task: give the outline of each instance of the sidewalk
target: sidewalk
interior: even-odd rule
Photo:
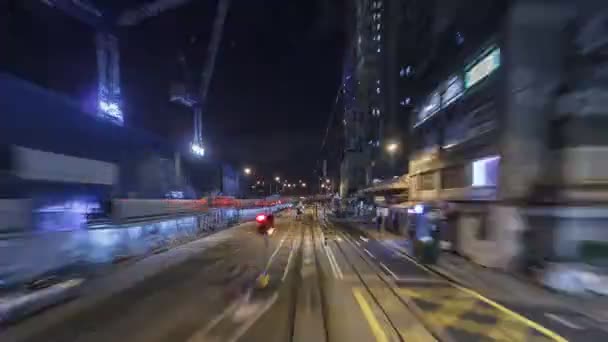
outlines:
[[[483,267],[451,252],[443,252],[436,265],[426,265],[430,269],[455,282],[464,286],[475,290],[497,301],[506,302],[516,305],[522,304],[570,310],[586,316],[601,322],[608,322],[608,296],[589,295],[585,296],[575,296],[563,294],[549,290],[530,278]],[[388,231],[380,233],[371,219],[333,219],[333,221],[346,224],[359,230],[369,237],[381,242],[388,247],[402,252],[411,256],[407,238]]]

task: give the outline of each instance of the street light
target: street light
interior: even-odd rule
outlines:
[[[399,146],[397,143],[390,143],[386,146],[386,150],[390,153],[395,153]]]
[[[326,183],[330,183],[330,179],[326,179]]]
[[[278,182],[280,182],[280,177],[276,176],[278,177],[275,177],[275,181]]]
[[[302,183],[301,186],[305,188],[307,186],[306,183]]]
[[[244,167],[244,172],[246,175],[250,175],[252,171],[250,168],[246,167],[245,169]]]
[[[195,143],[192,143],[191,145],[191,149],[192,153],[198,156],[202,156],[201,157],[205,155],[205,149],[201,146]]]

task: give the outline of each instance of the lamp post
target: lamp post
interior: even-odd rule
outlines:
[[[399,144],[394,142],[386,145],[386,149],[388,153],[392,155],[398,150],[399,146]]]
[[[280,191],[278,189],[278,187],[280,183],[280,177],[278,176],[277,175],[274,179],[277,184],[275,190],[276,192]],[[270,195],[274,194],[273,193],[272,188],[272,182],[269,182],[270,191]]]

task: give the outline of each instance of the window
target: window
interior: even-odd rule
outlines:
[[[467,139],[486,133],[490,131],[496,127],[496,122],[497,116],[496,107],[494,102],[489,102],[484,104],[473,110],[469,112],[466,119],[467,123],[467,128],[466,135]]]
[[[477,187],[486,186],[496,186],[498,179],[498,170],[500,158],[499,156],[491,156],[489,157],[474,161],[472,165],[472,174],[473,178],[472,185]]]
[[[441,148],[447,149],[451,148],[457,145],[462,141],[466,140],[467,135],[467,131],[470,124],[470,117],[466,115],[460,115],[460,113],[448,113],[445,127],[444,132],[444,144]]]
[[[435,189],[435,187],[434,176],[435,172],[425,172],[427,173],[420,174],[418,177],[418,188],[421,190],[431,190]]]
[[[466,174],[466,170],[464,166],[454,166],[441,170],[441,181],[443,189],[447,189],[464,188],[470,186],[471,184]]]

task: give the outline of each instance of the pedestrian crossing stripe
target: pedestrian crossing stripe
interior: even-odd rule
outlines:
[[[455,287],[435,287],[431,288],[400,288],[396,289],[399,295],[413,300],[421,310],[423,318],[429,324],[440,330],[448,330],[482,336],[493,341],[563,341],[563,339],[557,339],[540,331],[533,326],[515,318],[475,297]]]

